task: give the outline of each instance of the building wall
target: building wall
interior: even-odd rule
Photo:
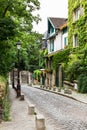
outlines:
[[[60,31],[59,30],[58,35],[57,34],[54,42],[54,52],[62,49],[62,32]]]
[[[52,52],[50,52],[50,41],[48,41],[48,54],[55,52],[62,49],[62,31],[61,31],[57,34],[59,35],[54,36],[56,37],[52,39],[54,39],[54,51]]]
[[[49,40],[47,41],[48,45],[48,55],[50,52],[50,41]]]
[[[55,72],[54,70],[52,74],[48,73],[46,73],[46,75],[45,86],[48,86],[52,88],[53,86],[54,88],[55,82]]]
[[[69,26],[68,33],[68,42],[70,46],[73,46],[73,36],[76,35],[78,36],[78,40],[79,44],[77,45],[82,46],[84,46],[87,42],[87,0],[68,0],[68,28]],[[78,8],[79,7],[80,7],[80,11],[79,13],[78,11],[78,16],[80,12],[80,15],[76,20],[75,18],[75,14]]]
[[[52,52],[50,52],[50,41],[48,41],[48,54],[52,53],[65,48],[64,42],[64,38],[67,37],[67,42],[68,40],[68,32],[65,32],[63,35],[61,30],[58,34],[58,35],[55,36],[54,41],[54,51]],[[67,44],[68,46],[68,41]]]
[[[64,41],[65,43],[64,39],[67,38],[67,40],[66,47],[68,44],[68,32],[67,32],[63,34],[62,37],[62,48],[63,50],[65,48]]]
[[[32,73],[28,71],[20,71],[20,83],[23,84],[32,84]],[[9,82],[11,85],[13,80],[14,80],[14,85],[16,86],[17,85],[17,81],[18,75],[17,69],[13,69],[15,70],[11,70],[13,71],[9,73]],[[13,74],[13,72],[14,72],[14,73]],[[13,78],[14,78],[15,79],[13,79]]]

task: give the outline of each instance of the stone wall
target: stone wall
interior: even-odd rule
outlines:
[[[23,84],[31,84],[32,82],[32,73],[31,73],[28,71],[20,71],[20,83]],[[14,79],[14,84],[16,87],[17,83],[17,78],[18,74],[17,69],[14,69],[14,71],[13,69],[11,73],[10,71],[9,78],[9,82],[11,85]]]

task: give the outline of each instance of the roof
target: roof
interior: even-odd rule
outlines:
[[[60,27],[66,23],[67,19],[68,18],[61,18],[49,17],[49,18],[56,29],[60,29]]]
[[[68,25],[67,24],[67,20],[60,28],[61,30],[67,27]]]

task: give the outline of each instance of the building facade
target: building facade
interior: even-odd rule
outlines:
[[[68,0],[68,25],[69,27],[68,32],[69,36],[68,34],[68,39],[69,45],[73,47],[84,46],[87,42],[87,0]]]
[[[48,86],[52,87],[55,86],[62,86],[63,77],[62,74],[62,68],[61,63],[64,63],[64,59],[67,63],[65,64],[67,64],[66,68],[64,68],[65,75],[64,79],[70,82],[73,82],[74,80],[78,80],[79,76],[84,72],[84,76],[87,75],[87,63],[86,65],[87,57],[87,0],[68,0],[68,22],[67,19],[59,18],[48,18],[48,35],[47,40],[48,54],[46,57],[46,64],[45,73],[46,78],[45,85]],[[59,54],[60,61],[57,57],[56,63],[56,67],[58,62],[58,67],[55,69],[54,70],[53,64],[54,58],[56,54]],[[66,54],[65,59],[64,58],[63,59],[65,53],[64,53],[60,56],[59,52],[60,53],[63,52],[69,49],[69,53]],[[67,31],[67,27],[68,25],[68,29]],[[67,58],[69,60],[66,60]],[[83,59],[84,57],[84,61]]]
[[[52,18],[48,18],[48,36],[46,40],[47,40],[48,55],[45,56],[46,60],[46,67],[44,71],[45,77],[45,84],[43,85],[47,86],[51,87],[51,88],[55,86],[61,86],[59,85],[63,82],[61,81],[62,79],[62,70],[61,65],[58,69],[57,67],[57,70],[54,69],[52,64],[53,62],[53,56],[57,53],[58,53],[64,49],[65,49],[68,44],[68,38],[67,23],[67,19],[63,18],[56,18],[50,17]]]

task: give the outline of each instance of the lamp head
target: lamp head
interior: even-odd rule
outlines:
[[[17,42],[16,45],[17,45],[17,49],[20,49],[21,45],[21,42]]]

